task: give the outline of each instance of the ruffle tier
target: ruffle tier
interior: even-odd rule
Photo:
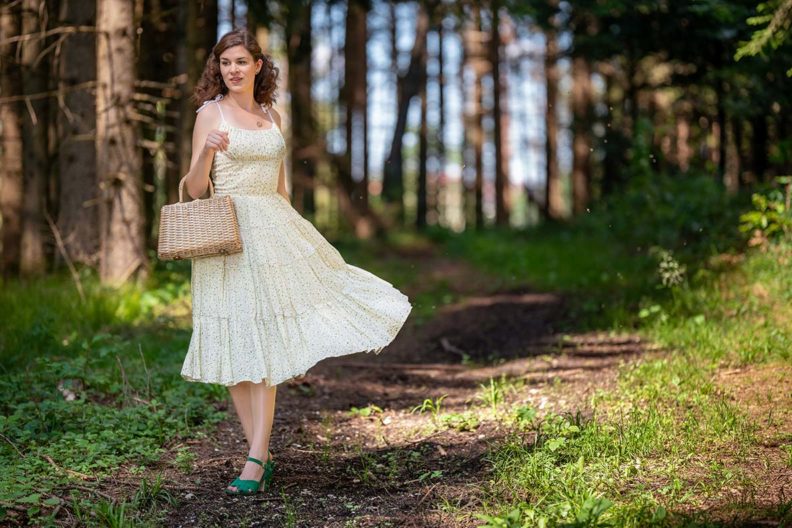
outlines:
[[[262,196],[234,196],[243,245],[242,254],[192,259],[192,283],[193,333],[181,373],[185,380],[233,385],[242,381],[265,382],[272,386],[303,374],[322,359],[361,352],[379,352],[394,339],[406,320],[412,308],[407,297],[390,283],[363,269],[346,263],[338,251],[279,194]]]

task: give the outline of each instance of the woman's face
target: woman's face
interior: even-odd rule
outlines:
[[[263,65],[263,60],[254,61],[253,57],[247,49],[243,45],[238,45],[226,49],[220,56],[220,69],[223,80],[229,91],[236,92],[253,91],[255,76]]]

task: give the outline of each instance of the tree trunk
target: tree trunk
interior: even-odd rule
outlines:
[[[727,192],[734,194],[738,192],[739,188],[739,183],[741,169],[739,153],[739,146],[735,124],[738,119],[732,116],[725,124],[727,128],[727,135],[725,152],[726,160],[724,171],[723,183]]]
[[[22,275],[39,275],[46,272],[46,251],[45,244],[49,230],[44,218],[49,170],[48,127],[48,100],[44,98],[30,100],[28,111],[24,113],[22,123],[24,184],[20,271]],[[45,41],[39,37],[22,42],[21,60],[23,92],[29,95],[47,91],[48,55],[36,63],[37,58],[45,46]],[[41,25],[46,23],[39,16],[39,0],[25,0],[23,4],[22,21],[22,34],[34,34],[42,30]]]
[[[350,178],[342,184],[344,188],[352,190],[349,202],[355,210],[358,220],[353,229],[358,237],[367,238],[372,235],[372,225],[367,216],[368,208],[366,187],[368,179],[367,140],[367,55],[366,51],[367,37],[367,11],[366,2],[354,0],[348,3],[346,25],[345,54],[345,77],[342,97],[345,102],[346,112],[345,126],[346,148],[344,159],[344,169],[339,172],[339,178]]]
[[[718,133],[718,172],[717,176],[720,183],[725,185],[726,171],[726,159],[727,137],[728,126],[727,117],[724,99],[725,97],[722,83],[718,82],[716,85],[716,94]]]
[[[104,284],[120,285],[135,274],[140,280],[148,276],[148,264],[145,253],[144,222],[141,169],[141,154],[137,145],[138,131],[129,113],[133,110],[133,97],[135,78],[135,69],[127,66],[136,64],[132,0],[104,0],[98,3],[97,24],[97,87],[96,94],[97,130],[96,137],[97,171],[100,201],[100,278]]]
[[[473,95],[473,123],[472,123],[475,177],[474,188],[474,199],[475,209],[474,223],[476,230],[482,230],[484,226],[483,203],[483,188],[484,184],[483,171],[483,152],[484,140],[483,117],[483,95],[482,82],[485,66],[484,35],[482,29],[481,11],[479,7],[475,7],[473,18],[476,30],[476,39],[475,43],[476,49],[474,64],[475,77]]]
[[[445,126],[445,86],[446,82],[444,73],[445,57],[443,48],[444,44],[444,31],[442,19],[438,23],[437,31],[438,39],[438,75],[437,79],[438,91],[438,107],[439,117],[437,131],[435,139],[437,147],[438,173],[434,179],[432,202],[437,210],[438,225],[442,217],[441,212],[440,197],[444,190],[440,187],[446,180],[445,176],[446,168],[446,150],[444,138]]]
[[[550,219],[560,219],[563,214],[563,199],[561,188],[560,173],[557,156],[558,149],[557,145],[558,127],[556,104],[558,87],[559,73],[557,63],[558,47],[555,30],[547,30],[546,35],[545,69],[546,85],[546,109],[545,113],[546,133],[546,144],[545,148],[546,162],[546,178],[544,216]]]
[[[312,215],[316,212],[315,198],[316,178],[319,155],[316,131],[318,126],[313,114],[313,99],[311,93],[313,82],[311,62],[312,50],[312,10],[310,2],[294,2],[292,6],[285,28],[286,48],[289,65],[289,83],[291,87],[290,110],[291,114],[292,182],[292,197],[296,210]]]
[[[88,33],[77,33],[64,40],[61,49],[58,78],[59,89],[63,91],[63,103],[68,112],[57,112],[57,123],[59,143],[58,158],[60,178],[59,211],[57,225],[66,250],[71,260],[95,267],[98,263],[99,232],[96,199],[96,168],[94,127],[96,122],[95,99],[90,90],[68,91],[70,86],[91,81],[96,78],[95,50],[96,36]],[[94,25],[96,14],[96,3],[73,0],[61,0],[60,21],[62,25]]]
[[[178,129],[179,116],[174,120],[171,115],[180,116],[181,100],[172,96],[170,91],[158,86],[175,86],[179,63],[175,51],[186,36],[179,21],[184,9],[179,0],[137,0],[138,10],[135,26],[139,26],[137,76],[140,81],[157,83],[157,87],[142,87],[137,91],[145,93],[147,100],[138,102],[136,109],[148,119],[141,126],[140,135],[146,146],[146,154],[143,158],[143,190],[145,221],[144,227],[146,246],[151,250],[156,250],[156,222],[160,208],[172,198],[176,201],[181,168],[180,163],[174,162],[172,154],[177,143],[174,128]]]
[[[490,60],[492,67],[493,89],[493,118],[494,122],[493,135],[495,163],[495,225],[508,227],[510,222],[509,189],[509,182],[507,169],[509,156],[507,135],[503,133],[508,130],[506,114],[504,114],[501,99],[505,90],[505,84],[500,73],[501,50],[502,46],[500,31],[499,1],[494,1],[492,8],[492,24],[490,46]]]
[[[484,228],[483,207],[483,165],[482,154],[484,142],[482,120],[482,80],[489,57],[485,47],[484,36],[482,31],[481,12],[478,4],[473,4],[462,28],[463,65],[460,69],[460,80],[464,93],[463,97],[466,101],[464,115],[464,140],[462,182],[464,200],[462,204],[466,226],[472,224],[476,230]],[[473,165],[473,177],[472,188],[467,188],[464,165]],[[465,71],[473,72],[471,87],[465,87]]]
[[[573,110],[573,159],[572,176],[573,210],[576,215],[584,213],[590,199],[591,165],[590,161],[591,145],[591,82],[588,61],[583,57],[575,57],[572,64],[573,72],[572,100]]]
[[[751,119],[752,134],[751,137],[753,167],[753,171],[756,176],[756,180],[760,182],[764,181],[768,166],[768,151],[767,147],[768,139],[768,130],[766,114],[759,113]]]
[[[0,262],[3,277],[9,278],[19,273],[21,245],[23,205],[22,118],[22,104],[18,102],[0,103],[0,126],[2,126],[0,158],[2,180],[0,182],[0,212],[2,219],[0,226],[0,236],[2,243],[2,258]],[[22,93],[20,71],[17,61],[13,59],[17,45],[13,43],[0,46],[0,93],[4,96]],[[20,34],[20,11],[6,8],[0,11],[0,40],[4,40]]]
[[[182,40],[177,52],[178,70],[184,77],[181,87],[181,107],[179,115],[178,130],[176,141],[179,167],[179,179],[189,172],[192,152],[192,134],[196,113],[196,108],[191,99],[194,88],[202,72],[210,52],[217,39],[217,29],[218,9],[217,0],[187,1],[181,9],[181,15],[184,22],[181,27],[186,28],[186,37]],[[168,202],[172,203],[178,200],[178,182],[175,178],[167,180]]]
[[[686,173],[690,166],[690,160],[692,156],[692,150],[689,143],[690,135],[690,129],[689,116],[685,113],[681,114],[677,113],[676,117],[675,134],[675,159],[680,171]]]
[[[617,81],[612,67],[605,63],[599,63],[600,74],[604,77],[605,89],[603,95],[603,102],[606,110],[601,123],[605,130],[602,147],[603,151],[602,172],[601,195],[608,195],[615,191],[623,180],[623,166],[624,155],[620,147],[629,148],[621,132],[624,127],[624,118],[617,111],[620,106],[614,94]]]
[[[397,85],[397,115],[390,150],[385,162],[383,174],[383,186],[382,193],[383,201],[394,204],[395,212],[404,222],[403,194],[404,190],[402,149],[403,145],[403,138],[406,128],[407,116],[411,99],[418,94],[420,82],[420,72],[426,67],[420,63],[425,56],[424,51],[429,22],[428,14],[424,7],[420,4],[416,24],[415,44],[412,51],[410,64],[406,73],[398,78]]]
[[[421,74],[419,93],[420,103],[420,113],[418,167],[418,173],[416,191],[416,202],[417,206],[415,224],[418,229],[422,229],[426,227],[427,223],[427,168],[428,148],[427,105],[427,91],[428,73],[426,68],[427,62],[427,48],[424,44],[424,57],[422,61],[423,67]]]

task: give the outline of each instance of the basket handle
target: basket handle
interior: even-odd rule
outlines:
[[[179,202],[181,203],[183,200],[183,188],[187,175],[185,175],[179,182],[178,192]],[[209,183],[210,197],[214,197],[214,188],[211,177],[210,177],[208,181]]]

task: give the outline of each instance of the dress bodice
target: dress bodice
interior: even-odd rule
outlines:
[[[227,151],[216,151],[212,167],[212,177],[216,195],[263,195],[276,193],[277,189],[280,165],[286,151],[285,141],[277,126],[273,124],[271,129],[251,130],[234,127],[222,123],[219,129],[229,131],[229,145]]]
[[[228,132],[229,144],[226,151],[218,150],[214,156],[211,175],[216,195],[269,195],[277,193],[277,189],[280,165],[287,151],[284,137],[273,120],[269,128],[255,129],[248,129],[231,126],[225,120],[220,109],[222,119],[219,129]],[[215,99],[205,102],[198,112],[209,103],[217,103],[223,96],[219,94]]]

